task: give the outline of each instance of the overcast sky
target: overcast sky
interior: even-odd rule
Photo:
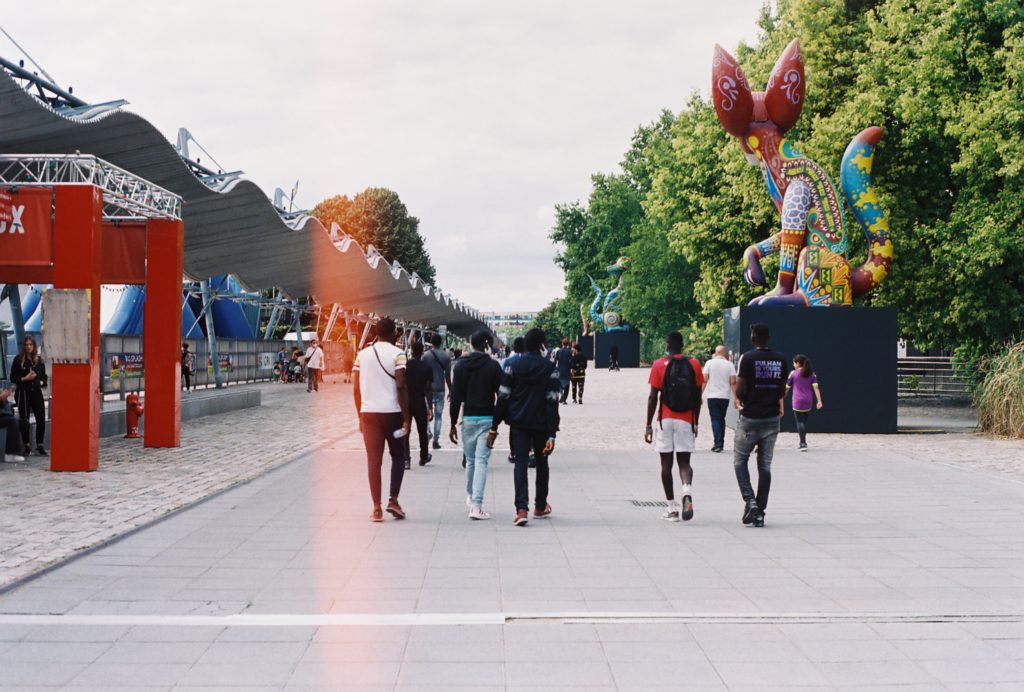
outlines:
[[[324,197],[380,185],[396,190],[420,223],[436,268],[438,285],[481,310],[536,310],[562,293],[562,274],[552,261],[556,250],[548,238],[555,204],[587,198],[591,173],[616,169],[636,127],[655,118],[661,108],[680,110],[692,88],[707,93],[714,42],[732,48],[740,39],[754,40],[761,0],[635,0],[631,2],[520,0],[504,3],[466,0],[226,2],[220,0],[156,2],[66,0],[6,3],[0,23],[62,86],[73,85],[76,95],[93,102],[122,98],[173,141],[179,127],[187,127],[225,169],[241,169],[268,193],[301,180],[297,204],[308,209]],[[0,56],[19,57],[6,39],[0,38]]]

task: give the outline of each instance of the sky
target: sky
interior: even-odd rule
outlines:
[[[538,310],[563,292],[562,272],[553,262],[557,249],[548,238],[557,204],[587,199],[593,172],[615,172],[637,126],[655,119],[662,108],[680,111],[692,90],[708,91],[713,45],[757,40],[756,19],[764,0],[639,0],[620,2],[591,0],[488,2],[482,0],[194,1],[49,0],[6,4],[0,24],[60,84],[91,103],[122,98],[174,142],[179,127],[186,127],[225,170],[241,170],[269,194],[299,184],[296,206],[309,209],[326,197],[383,185],[396,191],[420,224],[441,288],[481,311]],[[21,57],[7,39],[0,36],[0,55],[11,60]]]

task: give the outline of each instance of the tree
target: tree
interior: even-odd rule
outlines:
[[[385,188],[369,188],[351,198],[344,195],[338,195],[324,200],[315,206],[312,213],[327,229],[335,222],[365,248],[371,245],[390,262],[397,262],[410,273],[416,272],[424,282],[433,285],[435,278],[435,270],[418,229],[419,219],[411,215],[397,193]]]
[[[549,349],[560,343],[563,338],[573,340],[582,330],[582,325],[579,314],[579,306],[566,297],[554,300],[537,313],[530,327],[544,329]]]

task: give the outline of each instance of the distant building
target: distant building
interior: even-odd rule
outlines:
[[[529,312],[525,311],[513,311],[511,312],[484,312],[483,315],[485,319],[494,331],[499,332],[507,329],[524,327],[535,319],[537,312],[533,311]]]

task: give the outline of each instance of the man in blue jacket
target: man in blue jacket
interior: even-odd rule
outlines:
[[[540,353],[546,342],[546,336],[542,329],[533,328],[525,336],[526,353],[505,366],[492,427],[488,434],[487,446],[493,448],[501,422],[509,423],[511,444],[515,462],[514,476],[516,516],[513,523],[518,526],[527,525],[529,504],[528,469],[530,451],[535,452],[536,480],[534,518],[550,517],[552,509],[547,500],[549,485],[549,470],[548,457],[554,450],[556,434],[559,428],[559,404],[561,389],[557,368]]]

